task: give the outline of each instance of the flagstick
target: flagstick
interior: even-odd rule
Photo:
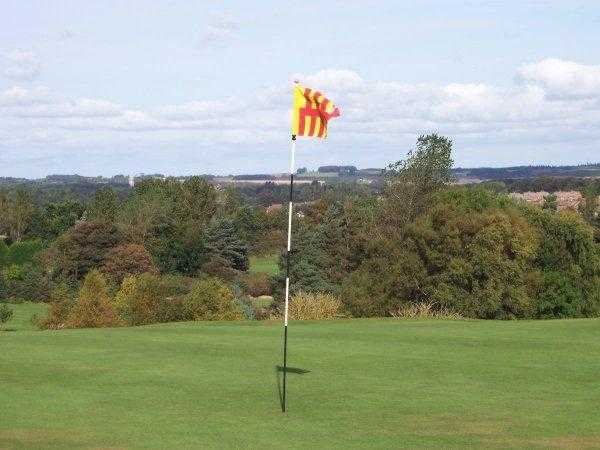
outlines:
[[[283,378],[283,394],[282,411],[286,413],[287,363],[287,352],[288,330],[288,313],[289,305],[290,283],[291,247],[292,222],[293,212],[293,190],[294,172],[296,136],[292,135],[290,167],[290,186],[289,197],[288,220],[288,233],[286,259],[286,285],[285,298],[284,321],[284,333]]]

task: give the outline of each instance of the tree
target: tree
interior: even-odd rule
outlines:
[[[64,233],[78,221],[82,219],[85,209],[83,205],[79,202],[71,200],[67,200],[59,203],[55,202],[47,204],[32,220],[32,227],[31,234],[39,237],[47,241],[51,241]]]
[[[191,177],[182,183],[175,179],[157,180],[145,180],[136,186],[133,196],[127,201],[119,215],[117,222],[127,241],[145,246],[150,252],[162,272],[194,275],[204,261],[204,231],[217,209],[216,192],[213,187],[200,177]]]
[[[106,280],[98,270],[91,270],[86,276],[75,303],[71,309],[66,323],[66,327],[71,328],[87,328],[110,327],[118,326],[122,325],[108,295]]]
[[[138,275],[125,277],[115,298],[114,304],[121,318],[131,325],[139,325],[163,322],[184,320],[182,295],[189,292],[189,283],[179,277],[167,276],[161,276],[150,273],[145,273]]]
[[[119,244],[121,240],[118,231],[113,224],[101,221],[88,221],[78,223],[66,233],[59,237],[45,254],[43,258],[50,269],[67,279],[81,279],[92,269],[100,267],[108,251]]]
[[[20,187],[12,197],[5,192],[0,192],[0,233],[7,233],[9,240],[13,242],[18,242],[22,240],[27,230],[31,223],[31,219],[35,209],[33,201],[29,192]]]
[[[242,240],[238,234],[233,220],[224,218],[218,218],[212,222],[207,232],[207,238],[206,251],[209,258],[219,258],[225,262],[226,266],[238,271],[247,271],[249,263],[247,246]]]
[[[396,228],[404,225],[425,212],[432,203],[433,195],[453,179],[451,171],[453,162],[452,157],[452,141],[436,134],[432,134],[425,136],[420,136],[417,141],[416,148],[409,153],[407,158],[390,165],[388,175],[388,184],[385,191],[386,205],[383,218],[390,225]]]
[[[119,199],[115,191],[109,187],[104,187],[97,190],[94,196],[94,200],[90,209],[87,219],[100,221],[113,222],[116,216],[119,206]]]
[[[109,250],[105,258],[101,271],[112,280],[120,284],[126,276],[149,272],[150,273],[156,273],[157,269],[153,262],[152,257],[148,251],[141,245],[137,244],[129,244],[116,247]]]

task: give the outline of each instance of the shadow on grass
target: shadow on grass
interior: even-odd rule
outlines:
[[[279,400],[281,410],[284,412],[285,408],[283,396],[282,379],[282,374],[284,373],[303,374],[310,373],[310,370],[300,368],[290,367],[284,368],[283,366],[275,365],[275,371]]]

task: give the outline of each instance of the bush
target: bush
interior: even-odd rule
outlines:
[[[323,293],[311,293],[299,292],[292,297],[289,303],[289,318],[292,320],[325,320],[339,318],[341,315],[343,305],[341,300],[337,297],[331,294]]]
[[[48,315],[38,321],[38,325],[42,328],[47,329],[60,329],[65,327],[71,310],[75,301],[75,296],[72,288],[66,282],[61,282],[53,289],[50,295],[49,308]]]
[[[144,273],[156,273],[157,269],[153,262],[152,257],[143,245],[136,244],[129,244],[116,247],[110,250],[106,256],[101,271],[113,281],[120,284],[126,276]]]
[[[429,319],[433,318],[442,319],[448,319],[455,320],[464,318],[460,314],[446,309],[437,307],[437,305],[433,303],[422,302],[422,303],[408,305],[401,308],[396,311],[392,311],[391,315],[396,318],[409,319]]]
[[[11,308],[6,305],[7,304],[0,303],[0,324],[8,322],[12,317],[13,316],[13,312]]]
[[[265,273],[246,273],[242,278],[243,287],[246,294],[253,297],[257,297],[272,294],[272,287],[271,280],[269,275]]]
[[[11,264],[0,271],[0,298],[8,299],[12,302],[16,302],[31,301],[36,302],[45,301],[49,296],[51,288],[51,283],[49,279],[39,266],[31,263],[27,263],[23,265]]]
[[[121,318],[130,325],[137,325],[186,320],[187,318],[184,314],[182,295],[189,291],[189,284],[185,278],[176,276],[161,276],[149,273],[126,277],[123,281],[120,289],[115,298],[115,306]]]
[[[244,317],[242,310],[236,302],[232,291],[226,283],[216,278],[209,277],[198,281],[193,287],[190,293],[184,297],[184,311],[186,316],[193,320],[242,320]]]
[[[106,281],[103,275],[97,270],[92,270],[86,276],[79,292],[77,300],[71,309],[67,320],[65,326],[69,328],[85,328],[108,327],[120,326],[122,324],[116,312],[108,295]]]

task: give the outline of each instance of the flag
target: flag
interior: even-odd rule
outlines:
[[[340,111],[330,100],[326,98],[319,92],[302,86],[296,83],[294,87],[293,113],[292,122],[292,135],[301,136],[325,138],[327,135],[327,126],[330,119],[340,116]]]

